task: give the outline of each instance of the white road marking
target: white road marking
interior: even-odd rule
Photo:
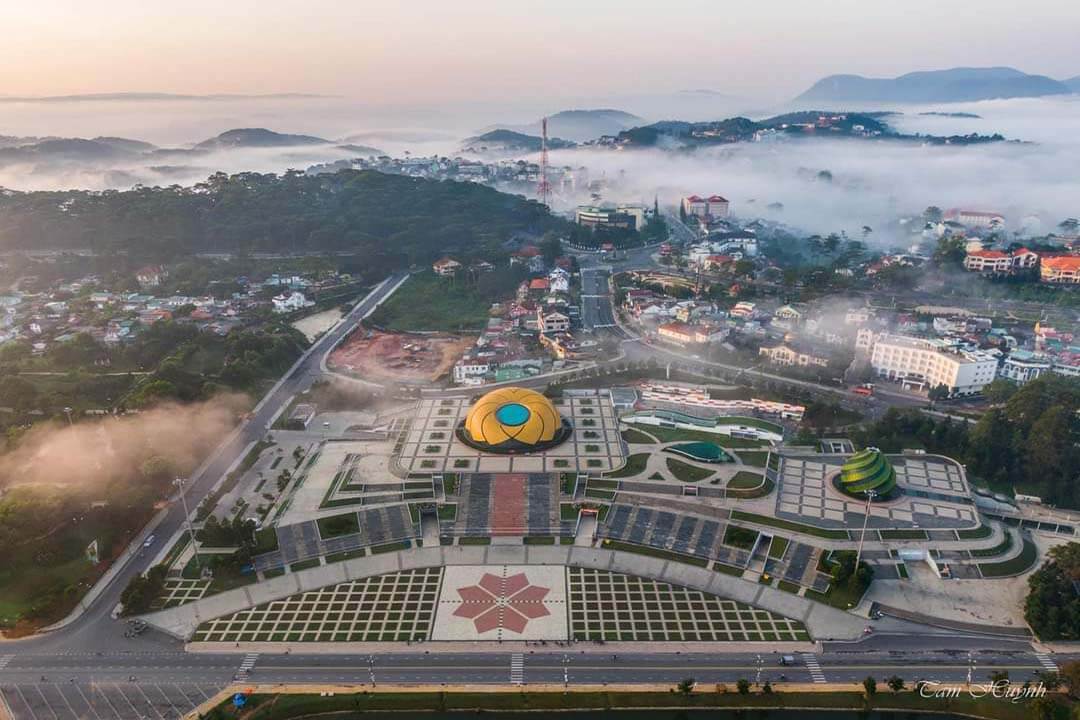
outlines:
[[[1059,669],[1055,662],[1051,659],[1049,655],[1045,653],[1036,652],[1035,655],[1041,666],[1046,670],[1053,673],[1058,673]]]
[[[815,655],[810,653],[802,653],[801,655],[814,683],[818,684],[822,684],[826,683],[826,678]]]
[[[522,653],[514,653],[511,658],[510,675],[510,680],[511,684],[521,685],[524,681],[524,659]]]

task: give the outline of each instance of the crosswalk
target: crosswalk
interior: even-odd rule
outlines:
[[[822,684],[826,683],[826,678],[818,661],[815,655],[810,653],[802,653],[802,657],[814,683],[818,684]]]
[[[1049,672],[1058,673],[1059,669],[1055,662],[1051,658],[1047,653],[1036,652],[1035,657],[1043,668]]]
[[[511,658],[510,673],[510,684],[520,685],[524,683],[524,658],[522,653],[514,653]]]
[[[246,680],[248,675],[253,669],[259,656],[259,653],[249,653],[245,655],[239,667],[237,674],[237,680],[241,681]]]
[[[0,655],[0,669],[5,668],[11,661],[15,656],[11,654],[7,654],[5,655]]]

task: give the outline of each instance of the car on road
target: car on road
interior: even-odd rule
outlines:
[[[151,547],[155,541],[156,535],[152,534],[146,538],[142,546],[145,549]]]

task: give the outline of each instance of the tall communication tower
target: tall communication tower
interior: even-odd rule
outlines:
[[[542,204],[550,207],[550,202],[552,189],[548,178],[547,119],[545,116],[542,120],[542,139],[539,164],[540,164],[539,179],[537,186],[537,192],[538,198]]]

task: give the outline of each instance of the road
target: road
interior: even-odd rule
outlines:
[[[637,646],[619,644],[521,647],[471,653],[419,651],[361,654],[191,654],[163,652],[48,655],[22,655],[11,658],[0,672],[0,692],[18,720],[104,720],[144,718],[172,720],[232,682],[368,685],[407,684],[510,685],[515,651],[521,654],[521,683],[532,684],[674,683],[690,677],[705,685],[735,682],[743,677],[751,681],[852,683],[873,674],[880,682],[896,673],[911,685],[918,679],[962,682],[974,662],[973,679],[982,681],[994,670],[1007,670],[1012,679],[1022,681],[1047,668],[1051,660],[1037,656],[1017,643],[942,637],[917,649],[911,638],[896,638],[900,650],[869,649],[842,645],[814,654],[795,654],[795,665],[780,666],[780,652],[641,652]]]
[[[321,362],[339,340],[353,328],[355,324],[395,290],[408,273],[399,273],[382,282],[353,308],[342,320],[313,344],[288,373],[259,403],[248,418],[217,448],[204,465],[190,480],[186,491],[188,507],[194,508],[233,464],[239,460],[249,446],[264,436],[275,417],[297,392],[307,389],[321,374]],[[77,651],[93,651],[125,644],[124,625],[112,620],[111,612],[118,602],[122,591],[136,574],[144,572],[157,553],[156,549],[133,555],[80,617],[64,628],[51,633],[0,644],[0,654],[31,652],[59,653]],[[183,512],[179,502],[170,504],[165,517],[153,532],[162,542],[173,535],[183,524]]]
[[[602,267],[581,268],[581,302],[582,306],[581,317],[583,328],[588,332],[606,328],[616,328],[616,322],[612,310],[611,298],[609,292],[609,282],[610,272]]]

